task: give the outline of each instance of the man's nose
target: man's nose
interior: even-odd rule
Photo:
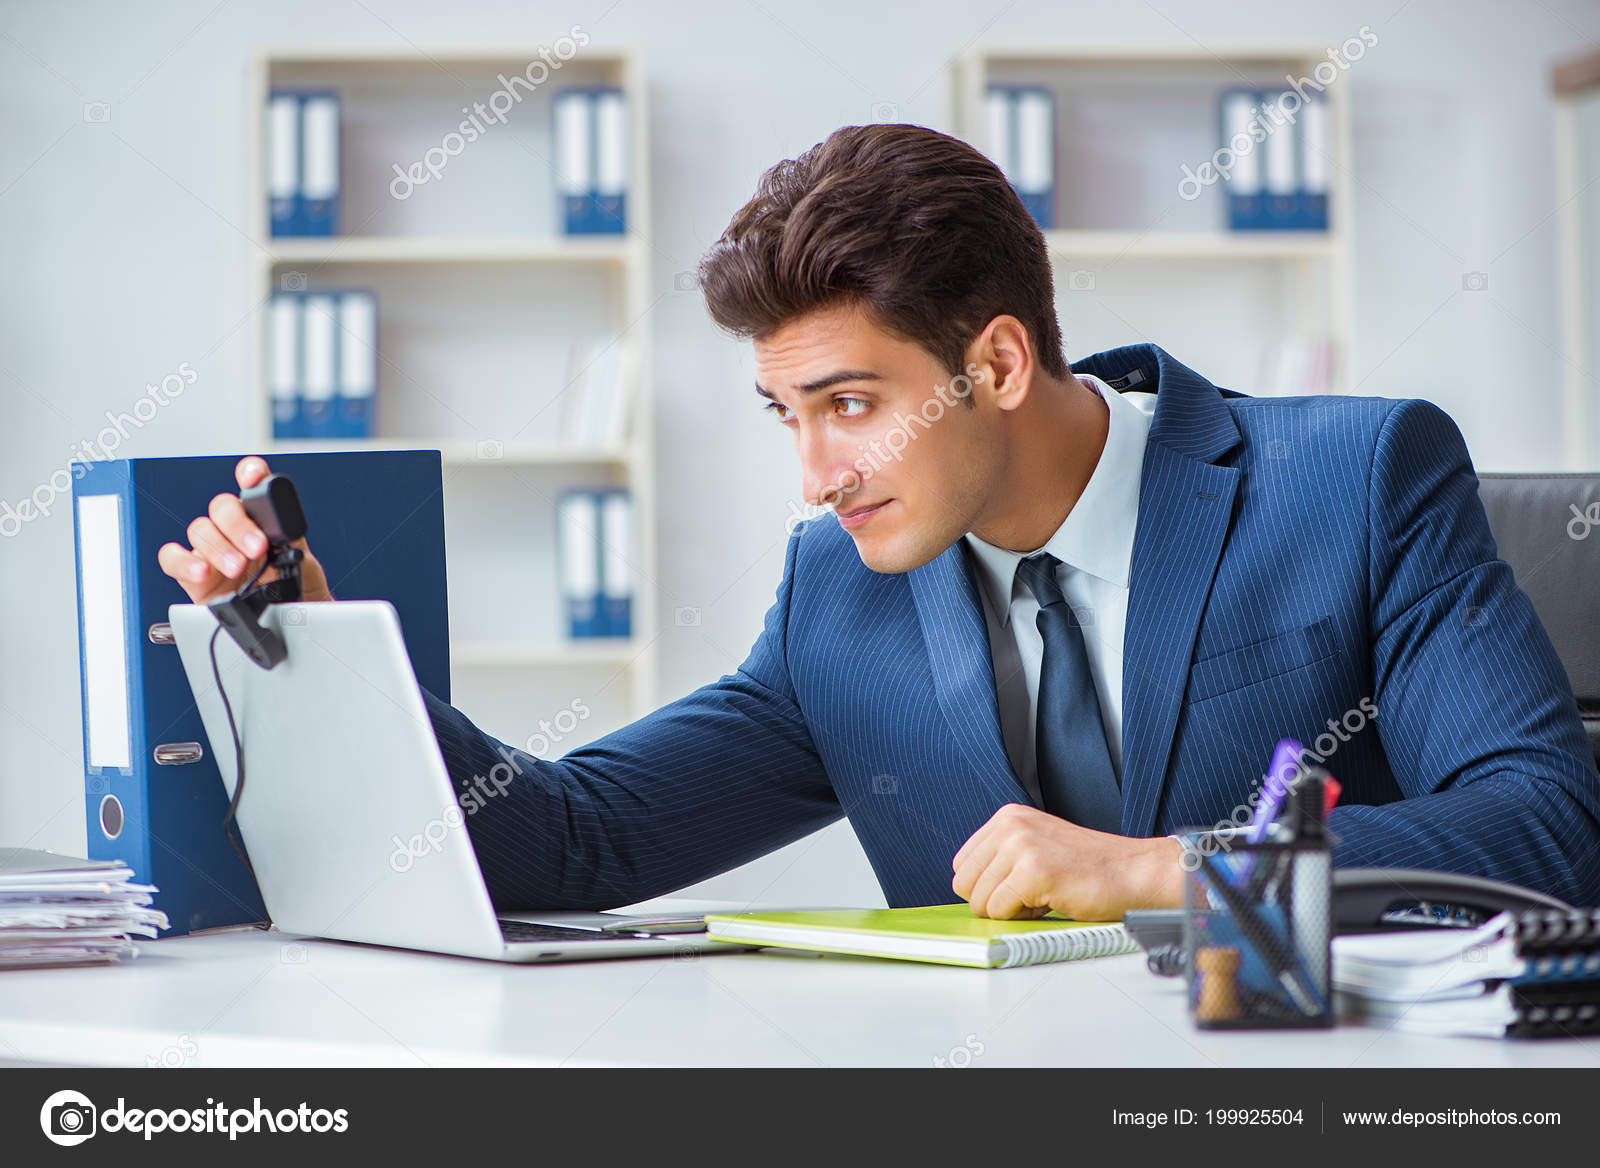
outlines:
[[[853,466],[848,449],[841,448],[837,442],[831,442],[827,436],[814,430],[808,433],[803,428],[798,441],[802,472],[802,491],[806,502],[812,506],[825,507],[834,505],[860,485],[860,476]]]

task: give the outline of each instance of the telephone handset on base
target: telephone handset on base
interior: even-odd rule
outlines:
[[[1395,927],[1412,928],[1431,925],[1477,927],[1501,911],[1570,910],[1572,906],[1552,896],[1509,883],[1481,877],[1421,869],[1347,868],[1334,871],[1334,924],[1337,933],[1368,932]]]
[[[1392,929],[1437,926],[1475,928],[1502,911],[1557,910],[1570,912],[1571,906],[1552,896],[1509,883],[1480,877],[1429,870],[1368,867],[1333,870],[1333,923],[1336,934],[1367,933]],[[1182,946],[1184,910],[1180,909],[1129,910],[1123,922],[1133,940],[1148,952]],[[1179,971],[1177,966],[1161,970],[1169,974]]]

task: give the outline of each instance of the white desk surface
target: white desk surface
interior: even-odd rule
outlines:
[[[1600,1040],[1515,1041],[1427,1037],[1356,1026],[1309,1032],[1204,1033],[1186,1020],[1181,980],[1154,978],[1139,954],[997,972],[772,951],[701,957],[514,965],[309,939],[248,929],[141,944],[141,956],[119,966],[0,972],[0,1062],[128,1066],[516,1065],[817,1066],[1041,1066],[1600,1066]],[[662,899],[647,906],[655,910],[739,907]]]

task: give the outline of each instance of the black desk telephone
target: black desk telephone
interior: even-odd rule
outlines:
[[[1334,922],[1337,933],[1368,932],[1391,926],[1413,927],[1429,925],[1476,927],[1501,911],[1569,910],[1573,907],[1554,897],[1505,882],[1480,877],[1417,869],[1345,868],[1333,872]]]
[[[1336,934],[1347,934],[1424,926],[1477,927],[1501,911],[1571,910],[1565,902],[1534,890],[1486,878],[1428,870],[1380,868],[1344,868],[1333,871],[1333,921]],[[1131,937],[1146,951],[1182,943],[1183,909],[1133,910],[1124,915],[1124,923]]]

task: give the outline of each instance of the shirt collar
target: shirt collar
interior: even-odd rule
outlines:
[[[999,548],[970,533],[964,536],[978,563],[979,573],[992,607],[1003,625],[1008,625],[1018,565],[1025,556],[1046,550],[1066,565],[1126,589],[1131,575],[1131,555],[1137,519],[1142,466],[1156,395],[1149,393],[1118,393],[1093,374],[1076,374],[1077,378],[1093,387],[1108,404],[1108,431],[1103,451],[1080,497],[1065,520],[1043,547],[1026,553]]]

